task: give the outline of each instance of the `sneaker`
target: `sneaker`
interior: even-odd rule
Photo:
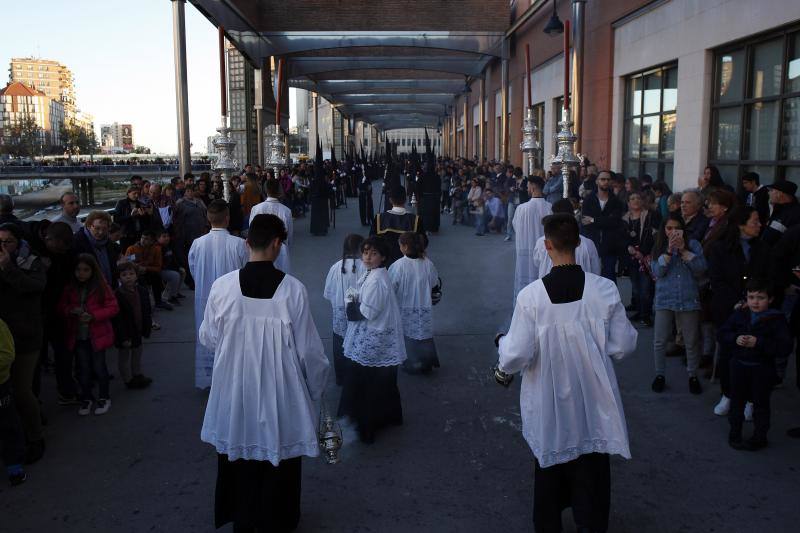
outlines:
[[[81,406],[78,411],[79,416],[85,416],[89,414],[90,414],[92,406],[92,401],[88,400],[86,400],[81,402]]]
[[[651,388],[654,392],[659,393],[663,392],[665,385],[665,377],[662,375],[657,375],[652,383]]]
[[[23,484],[27,480],[27,476],[23,469],[20,471],[13,474],[9,474],[8,478],[11,486],[17,486]]]
[[[644,317],[640,322],[641,327],[649,328],[653,327],[654,324],[652,319],[648,317]]]
[[[97,406],[94,411],[94,415],[103,415],[107,413],[110,408],[111,404],[111,399],[98,399]]]
[[[511,241],[511,237],[510,236],[506,236],[504,239],[505,242],[507,242]]]
[[[702,393],[702,387],[699,380],[696,376],[691,376],[689,379],[689,390],[691,394],[698,395]]]
[[[745,421],[750,422],[753,420],[753,409],[754,407],[752,402],[747,402],[744,411],[744,417]]]
[[[167,300],[170,305],[175,306],[181,306],[182,304],[178,298],[176,297],[172,297]]]
[[[161,328],[160,324],[154,321],[152,321],[151,328],[153,330],[160,330]]]
[[[175,308],[172,305],[166,302],[162,301],[156,303],[154,307],[165,310],[170,311],[171,311]]]
[[[179,292],[176,295],[177,298],[180,299],[186,298],[186,295],[183,294]]]
[[[138,374],[133,377],[133,379],[135,379],[142,383],[148,385],[152,384],[153,380],[152,378],[145,376],[142,374]]]
[[[64,396],[60,394],[58,396],[58,405],[62,406],[79,405],[80,403],[79,399],[75,396]]]
[[[727,416],[729,412],[730,408],[730,398],[724,395],[722,395],[719,403],[715,406],[713,411],[715,415],[720,416]]]

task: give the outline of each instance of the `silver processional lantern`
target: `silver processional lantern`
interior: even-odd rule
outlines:
[[[540,145],[538,139],[538,129],[535,124],[533,109],[530,105],[526,110],[522,130],[522,141],[520,144],[520,150],[526,154],[528,165],[526,175],[531,176],[535,167],[535,155],[540,149]]]
[[[223,177],[223,192],[225,201],[229,202],[229,181],[232,176],[239,168],[239,163],[233,157],[233,151],[237,143],[229,136],[230,130],[227,126],[227,117],[223,116],[220,127],[215,130],[219,133],[214,137],[212,143],[218,155],[217,159],[212,168],[215,172],[219,172]]]
[[[550,161],[551,165],[560,165],[562,169],[563,189],[563,197],[567,199],[569,195],[568,186],[569,169],[579,166],[583,159],[583,155],[575,153],[574,148],[577,138],[572,129],[574,124],[570,117],[570,109],[565,107],[562,111],[562,120],[558,123],[559,130],[556,136],[557,149],[557,153],[551,157]]]
[[[277,178],[279,173],[279,169],[287,165],[285,146],[282,131],[275,125],[270,125],[265,128],[264,141],[264,152],[266,155],[266,166],[273,168],[275,178]]]

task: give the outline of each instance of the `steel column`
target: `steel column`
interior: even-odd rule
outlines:
[[[479,119],[479,149],[478,147],[479,162],[482,162],[486,157],[486,144],[485,117],[486,113],[485,104],[485,98],[486,82],[484,76],[480,80],[480,86]]]
[[[501,145],[500,158],[502,162],[507,162],[509,158],[509,132],[508,115],[509,103],[508,99],[509,73],[509,63],[508,59],[502,59],[501,68]]]
[[[180,173],[182,176],[191,171],[191,161],[189,127],[188,91],[185,22],[185,0],[171,0],[173,9],[173,37],[174,57],[178,140],[178,153]]]
[[[466,92],[464,95],[464,104],[463,109],[464,115],[463,138],[464,157],[469,159],[469,151],[468,149],[469,145],[468,141],[469,123],[468,107],[469,101],[468,95]]]

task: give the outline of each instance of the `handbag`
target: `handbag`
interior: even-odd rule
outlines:
[[[438,279],[438,284],[432,288],[431,293],[432,305],[437,305],[441,301],[442,295],[442,290],[443,282],[440,276]]]

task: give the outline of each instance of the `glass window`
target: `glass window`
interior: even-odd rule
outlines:
[[[713,86],[716,100],[713,104],[712,135],[709,163],[726,170],[733,176],[725,176],[726,182],[736,183],[738,176],[749,169],[760,173],[763,184],[793,176],[800,154],[800,74],[800,25],[775,32],[772,36],[763,37],[738,45],[736,49],[718,51],[715,55],[716,72]]]
[[[787,84],[786,90],[790,93],[800,91],[800,33],[796,33],[792,39],[792,44],[789,53],[788,63]]]
[[[624,169],[626,176],[637,176],[642,172],[647,173],[656,178],[668,178],[665,174],[668,164],[670,169],[674,157],[675,147],[677,96],[677,65],[668,65],[628,77],[626,85],[626,115],[624,123]]]
[[[780,94],[783,56],[783,39],[781,38],[755,46],[753,56],[751,78],[751,91],[750,96],[753,98],[761,98]]]
[[[718,87],[717,95],[719,103],[731,102],[741,100],[743,96],[744,72],[745,57],[743,48],[733,52],[722,54],[718,57],[717,65]]]

